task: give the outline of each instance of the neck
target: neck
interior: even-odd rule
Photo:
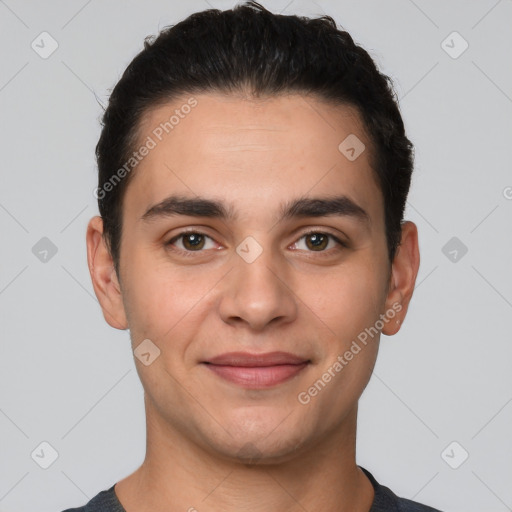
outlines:
[[[323,438],[322,442],[301,450],[279,463],[266,463],[264,455],[253,464],[245,464],[202,449],[183,434],[173,429],[150,410],[151,406],[146,403],[147,431],[147,446],[145,461],[136,471],[116,484],[115,491],[126,512],[222,511],[227,512],[245,510],[256,512],[302,512],[306,510],[323,510],[327,512],[369,512],[374,496],[373,486],[356,464],[355,457],[357,406],[348,414],[343,423],[336,430]]]

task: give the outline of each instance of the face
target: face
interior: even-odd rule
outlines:
[[[397,319],[403,320],[415,276],[414,262],[390,264],[385,233],[383,199],[370,165],[370,144],[355,109],[334,106],[296,94],[257,101],[212,93],[193,96],[198,103],[191,109],[181,109],[189,97],[150,111],[141,125],[140,140],[143,145],[151,138],[156,144],[138,164],[124,198],[119,281],[110,270],[111,282],[90,271],[108,322],[116,328],[129,328],[135,352],[143,341],[146,363],[134,359],[145,391],[147,420],[213,454],[237,458],[248,450],[269,461],[278,461],[331,439],[357,410],[357,402],[369,379],[376,359],[381,331],[393,335]],[[349,148],[341,152],[338,145],[352,134],[357,137],[355,155],[365,145],[357,159]],[[167,134],[161,127],[178,108],[182,114]],[[90,266],[94,258],[92,223],[88,235]],[[107,257],[101,241],[95,247]]]

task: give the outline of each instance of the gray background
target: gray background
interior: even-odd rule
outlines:
[[[358,462],[398,494],[453,512],[512,511],[512,389],[510,320],[512,312],[512,143],[512,1],[313,1],[261,0],[273,12],[332,15],[374,57],[381,69],[394,79],[409,137],[416,145],[416,169],[406,215],[419,226],[422,258],[417,287],[406,322],[398,336],[384,337],[373,377],[360,402]],[[97,182],[93,150],[99,134],[100,106],[130,60],[141,49],[144,38],[200,9],[231,7],[235,2],[218,0],[170,1],[28,1],[0,0],[0,125],[1,148],[0,226],[2,237],[0,256],[1,363],[0,380],[0,510],[53,512],[81,504],[137,468],[144,456],[145,432],[142,392],[129,346],[129,333],[114,330],[105,324],[91,285],[86,262],[85,228],[97,208],[92,192]],[[48,50],[51,42],[38,34],[47,30],[60,46],[45,60],[31,48],[32,40]],[[39,466],[52,460],[47,441],[59,456],[47,470]],[[43,254],[48,245],[47,236],[58,252]],[[470,456],[456,469],[463,459],[464,449]]]

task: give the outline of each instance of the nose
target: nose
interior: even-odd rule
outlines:
[[[233,326],[244,325],[255,331],[262,331],[270,324],[275,326],[291,322],[297,317],[297,300],[290,285],[290,281],[286,267],[273,258],[270,250],[264,250],[253,262],[248,262],[237,255],[233,258],[235,267],[228,274],[223,282],[223,287],[219,308],[219,312],[223,321]]]

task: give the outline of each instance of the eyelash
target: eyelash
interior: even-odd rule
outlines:
[[[331,233],[318,230],[311,230],[303,233],[297,240],[297,242],[310,235],[317,234],[325,235],[336,242],[339,245],[334,250],[339,251],[343,248],[348,248],[348,245]],[[189,234],[196,234],[213,240],[213,238],[206,234],[196,230],[186,230],[188,231],[183,231],[178,234],[165,243],[165,247],[170,247],[179,239]],[[204,252],[205,250],[192,251],[172,248],[171,250],[187,257],[191,257],[195,255]],[[306,251],[308,252],[322,254],[330,253],[333,249],[332,248],[328,250],[316,251]]]

